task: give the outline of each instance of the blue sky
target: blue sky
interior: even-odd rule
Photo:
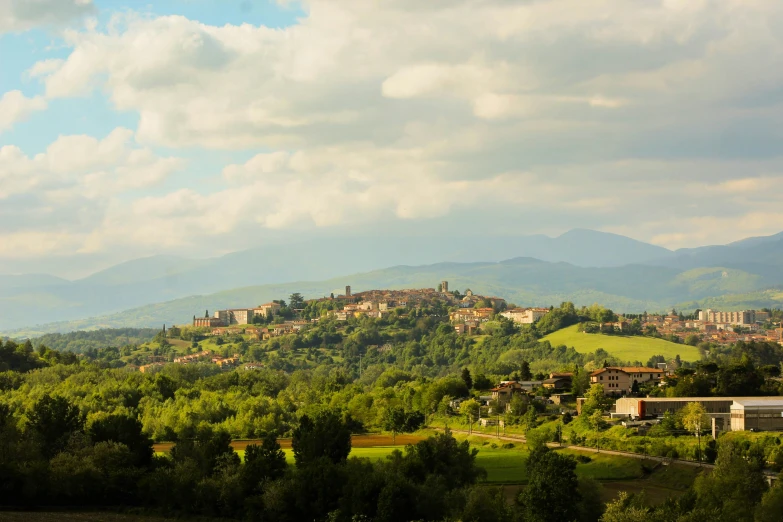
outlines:
[[[0,273],[43,271],[71,277],[123,260],[158,254],[206,257],[293,237],[388,235],[559,234],[577,226],[615,232],[671,248],[719,243],[783,231],[779,195],[783,189],[783,4],[776,0],[653,0],[649,2],[561,0],[516,3],[503,0],[428,2],[409,0],[303,0],[299,2],[256,0],[179,0],[140,2],[113,0],[14,0],[0,4]]]

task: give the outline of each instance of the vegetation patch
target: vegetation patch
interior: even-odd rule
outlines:
[[[621,360],[628,361],[646,361],[656,355],[662,355],[668,359],[673,359],[679,354],[682,360],[695,361],[701,359],[698,349],[692,346],[674,343],[665,340],[639,336],[624,336],[584,333],[579,331],[580,325],[574,325],[546,335],[542,340],[547,341],[553,346],[562,346],[573,347],[577,352],[587,354],[602,349]]]

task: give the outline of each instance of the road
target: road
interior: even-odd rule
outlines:
[[[685,460],[645,455],[636,453],[613,450],[603,450],[590,447],[586,447],[575,445],[552,443],[547,444],[552,448],[563,448],[593,453],[600,453],[638,459],[659,461],[664,464],[673,463],[694,467],[702,467],[706,469],[713,469],[715,465]],[[516,442],[526,442],[525,438],[521,436],[502,435],[498,437],[495,435],[475,432],[471,433],[464,430],[451,429],[452,433],[456,433],[489,439]],[[763,471],[769,481],[779,479],[779,474],[771,471]],[[444,428],[429,428],[440,431]]]

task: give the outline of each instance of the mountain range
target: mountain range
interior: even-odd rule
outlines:
[[[157,256],[129,261],[74,281],[44,274],[0,275],[0,330],[7,333],[60,331],[101,326],[152,326],[185,322],[201,310],[254,305],[298,291],[310,298],[341,291],[349,283],[356,291],[373,288],[432,287],[445,278],[453,288],[501,296],[519,305],[550,305],[567,299],[583,305],[598,302],[624,312],[700,306],[701,302],[725,303],[729,308],[779,305],[777,287],[783,286],[783,233],[765,237],[750,238],[730,244],[673,251],[616,234],[578,229],[553,238],[541,235],[508,237],[500,236],[469,237],[325,239],[255,248],[210,259],[190,259],[173,256]]]

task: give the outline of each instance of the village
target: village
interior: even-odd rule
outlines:
[[[240,336],[248,342],[263,342],[274,338],[297,333],[322,320],[347,321],[364,317],[381,319],[392,314],[404,315],[410,311],[437,303],[448,310],[449,321],[457,334],[469,336],[481,335],[488,322],[504,319],[519,325],[532,325],[550,313],[551,308],[541,307],[518,308],[501,297],[478,295],[468,289],[463,292],[449,290],[449,282],[444,280],[435,288],[390,290],[371,290],[353,293],[350,286],[346,286],[344,294],[301,302],[291,310],[290,319],[278,315],[285,305],[284,301],[274,301],[253,307],[218,310],[211,314],[207,310],[203,317],[194,316],[189,327],[203,336],[218,338]],[[783,343],[783,328],[770,322],[770,312],[753,310],[727,312],[708,309],[686,316],[673,312],[669,314],[637,314],[617,315],[612,322],[585,322],[581,326],[583,332],[616,335],[641,335],[663,337],[689,344],[704,342],[720,345],[728,345],[741,341],[749,342],[756,341]],[[240,355],[222,356],[206,350],[170,358],[151,355],[140,369],[144,373],[165,363],[188,364],[199,362],[211,362],[227,370],[242,366]],[[301,316],[306,303],[327,303],[330,308],[323,311],[321,316],[307,319]],[[184,327],[172,326],[166,333],[167,337],[178,338]],[[244,366],[249,370],[263,366],[249,363]],[[619,386],[618,382],[609,386]]]
[[[397,310],[415,309],[434,302],[439,302],[450,308],[449,319],[458,335],[477,335],[481,333],[482,325],[500,316],[520,325],[531,325],[550,313],[551,308],[543,307],[524,308],[510,305],[501,297],[476,295],[469,288],[463,293],[449,291],[449,282],[444,280],[434,289],[372,290],[352,294],[351,286],[346,286],[344,294],[312,300],[316,302],[332,301],[336,308],[327,312],[323,318],[341,321],[363,317],[382,318]],[[587,325],[584,330],[588,333],[598,333],[628,335],[659,335],[679,338],[682,343],[692,338],[720,345],[727,345],[742,341],[783,342],[783,329],[780,324],[770,323],[770,313],[765,311],[749,310],[727,312],[708,309],[688,317],[675,313],[661,314],[618,315],[614,321]],[[211,317],[208,310],[204,317],[193,317],[192,327],[206,329],[212,336],[247,334],[260,341],[297,332],[322,318],[285,320],[262,326],[255,326],[260,318],[269,322],[283,306],[280,302],[271,302],[251,308],[217,310]]]

